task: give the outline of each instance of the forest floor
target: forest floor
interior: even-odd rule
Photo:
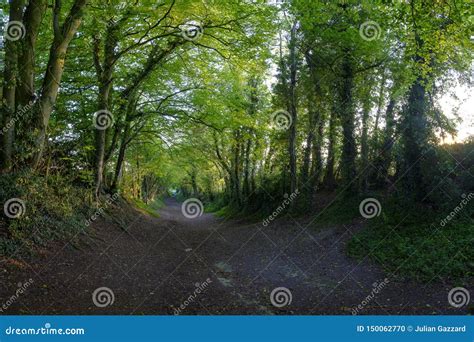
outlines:
[[[158,219],[135,211],[132,220],[124,227],[104,221],[97,222],[93,227],[94,234],[80,239],[79,243],[56,244],[31,259],[0,260],[0,309],[7,304],[1,314],[172,314],[181,306],[181,314],[350,314],[355,306],[362,305],[357,314],[466,314],[465,310],[453,308],[448,304],[447,295],[453,284],[432,283],[425,284],[406,281],[387,275],[367,258],[359,261],[348,257],[345,252],[346,244],[354,233],[363,228],[363,223],[358,221],[316,229],[312,225],[305,229],[311,218],[293,219],[289,217],[276,220],[266,227],[259,223],[220,219],[211,214],[205,214],[192,220],[182,216],[180,203],[172,199],[167,199]],[[292,302],[279,309],[271,304],[270,293],[276,287],[286,287],[291,292]],[[93,303],[92,294],[99,287],[108,287],[114,292],[114,302],[106,307],[98,307]],[[27,282],[31,278],[31,283],[23,293],[18,294],[18,284]],[[209,284],[196,294],[196,285],[205,282]],[[374,298],[366,299],[376,287],[380,289]],[[380,285],[387,276],[389,281],[381,289]]]

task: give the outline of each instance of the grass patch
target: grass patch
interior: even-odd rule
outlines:
[[[375,219],[370,220],[367,228],[356,235],[348,244],[348,254],[361,260],[370,252],[370,258],[384,266],[387,271],[395,273],[400,276],[421,281],[430,281],[436,277],[449,278],[461,281],[474,276],[474,221],[472,217],[472,208],[466,207],[453,219],[446,223],[441,224],[454,207],[436,210],[421,207],[415,208],[402,208],[394,206],[385,206],[383,211],[387,213]]]
[[[163,200],[160,198],[156,198],[156,199],[149,203],[148,204],[138,199],[132,199],[131,201],[136,207],[149,215],[157,218],[160,217],[158,210],[162,208],[164,204]]]
[[[347,223],[351,222],[355,218],[360,218],[359,205],[362,199],[358,197],[352,196],[354,197],[342,197],[336,200],[327,207],[323,208],[319,213],[314,213],[316,226],[323,225],[330,225]]]

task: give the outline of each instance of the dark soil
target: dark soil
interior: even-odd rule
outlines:
[[[93,234],[73,243],[57,244],[28,260],[18,258],[0,260],[0,314],[172,314],[181,306],[181,314],[353,314],[352,309],[365,301],[358,314],[466,314],[467,308],[456,309],[448,304],[447,294],[455,284],[432,283],[426,284],[408,282],[385,273],[366,258],[360,262],[345,255],[345,244],[357,230],[362,229],[361,221],[346,225],[328,226],[323,229],[305,228],[310,220],[285,218],[277,220],[265,227],[260,223],[254,224],[215,218],[212,214],[206,214],[194,219],[186,219],[181,212],[181,204],[169,198],[158,219],[133,211],[134,218],[123,227],[103,220],[93,226]],[[105,307],[97,307],[92,300],[92,293],[99,287],[108,287],[114,292],[114,303]],[[287,287],[293,298],[288,305],[279,308],[271,304],[270,293],[276,287]],[[373,299],[364,300],[386,277],[388,282]],[[25,284],[31,277],[32,283],[25,291],[17,296],[18,283]],[[209,283],[201,292],[196,294],[197,284]]]

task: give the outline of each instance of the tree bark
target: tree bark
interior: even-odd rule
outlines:
[[[384,132],[384,136],[382,145],[380,153],[377,159],[376,166],[377,173],[376,176],[376,182],[378,187],[381,187],[385,185],[389,170],[392,159],[392,155],[393,139],[395,123],[394,116],[394,112],[395,102],[394,98],[391,98],[387,106],[385,117],[386,124]]]
[[[35,88],[34,84],[35,68],[35,56],[36,44],[40,26],[45,12],[47,4],[45,0],[31,0],[28,5],[23,16],[26,30],[19,59],[19,65],[22,65],[19,69],[19,75],[20,81],[18,95],[18,103],[23,106],[28,105],[35,97]]]
[[[99,91],[97,101],[97,111],[108,111],[112,86],[112,78],[115,67],[115,50],[117,46],[117,39],[116,32],[118,28],[116,22],[109,22],[107,29],[106,38],[104,46],[104,53],[103,62],[100,61],[100,48],[101,42],[99,38],[94,37],[94,48],[93,50],[94,62],[99,85]],[[104,165],[106,138],[107,129],[95,129],[95,168],[95,196],[97,200],[102,189],[104,169]]]
[[[421,160],[424,148],[427,146],[427,124],[425,115],[426,111],[426,91],[421,78],[418,78],[410,89],[407,108],[405,116],[403,134],[405,164],[404,168],[407,172],[403,179],[408,193],[413,194],[415,199],[420,200],[425,196],[425,186],[421,166]]]
[[[288,149],[289,153],[290,179],[290,194],[295,193],[297,186],[297,164],[296,147],[297,125],[297,104],[296,91],[297,63],[296,38],[297,24],[295,23],[292,28],[290,36],[290,41],[289,45],[290,53],[290,76],[289,89],[290,93],[289,106],[289,110],[292,120],[291,125],[289,128],[289,144]]]
[[[341,169],[342,183],[345,189],[349,192],[354,192],[357,185],[353,181],[356,175],[356,167],[355,163],[356,153],[356,144],[354,135],[355,123],[355,118],[353,101],[354,73],[352,63],[349,55],[350,51],[346,51],[342,67],[341,83],[339,89],[339,101],[338,108],[343,131],[343,143],[341,161]]]
[[[49,58],[45,75],[42,85],[42,89],[38,104],[33,112],[33,124],[35,128],[33,133],[34,147],[33,157],[31,161],[31,165],[33,169],[37,168],[42,157],[45,145],[48,125],[51,113],[55,104],[64,68],[66,55],[69,45],[80,25],[85,7],[89,0],[75,0],[75,1],[69,13],[62,26],[59,28],[60,6],[60,1],[55,2],[53,19],[54,33],[54,39],[50,49]]]
[[[369,169],[368,171],[369,163],[369,157],[368,134],[368,130],[370,107],[370,99],[369,94],[365,94],[366,96],[364,100],[362,111],[362,125],[361,148],[361,163],[360,168],[361,172],[360,179],[360,189],[362,193],[366,193],[368,186],[368,181]]]
[[[322,145],[324,130],[324,122],[322,114],[319,114],[317,118],[316,129],[316,134],[314,135],[314,139],[312,151],[311,172],[311,184],[310,199],[314,199],[313,198],[314,193],[319,185],[323,166],[322,159]]]
[[[2,108],[1,119],[2,129],[0,152],[0,172],[5,173],[10,171],[12,167],[12,157],[14,134],[16,103],[16,92],[18,80],[18,53],[20,42],[9,39],[5,39],[5,59],[4,74],[2,96]],[[9,21],[22,21],[22,15],[24,4],[24,0],[12,0],[10,6]]]
[[[335,163],[335,150],[337,127],[337,116],[335,104],[330,114],[329,129],[329,133],[328,154],[325,173],[324,180],[324,187],[329,190],[334,190],[336,184],[334,171]]]

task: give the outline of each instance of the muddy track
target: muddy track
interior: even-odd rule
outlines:
[[[465,314],[464,309],[456,309],[448,305],[447,294],[453,284],[431,283],[427,285],[403,281],[385,273],[367,258],[359,262],[346,256],[344,247],[354,232],[362,228],[360,223],[334,226],[319,230],[307,227],[309,219],[280,219],[267,226],[218,219],[208,213],[194,219],[185,218],[181,212],[181,204],[170,198],[160,213],[160,219],[138,214],[124,230],[115,225],[102,222],[93,227],[97,236],[82,239],[79,249],[68,243],[56,246],[51,250],[30,260],[3,260],[0,264],[0,314],[229,314],[352,314],[353,308],[362,305],[357,314]],[[93,292],[103,286],[113,291],[114,302],[102,308],[93,301]],[[280,308],[272,304],[270,292],[280,286],[289,290],[278,298],[289,303]],[[24,291],[18,291],[19,282],[23,288],[28,284]],[[110,302],[111,297],[104,296],[101,300]],[[366,298],[374,293],[374,289],[379,289],[373,298]],[[382,283],[387,276],[388,283]]]

